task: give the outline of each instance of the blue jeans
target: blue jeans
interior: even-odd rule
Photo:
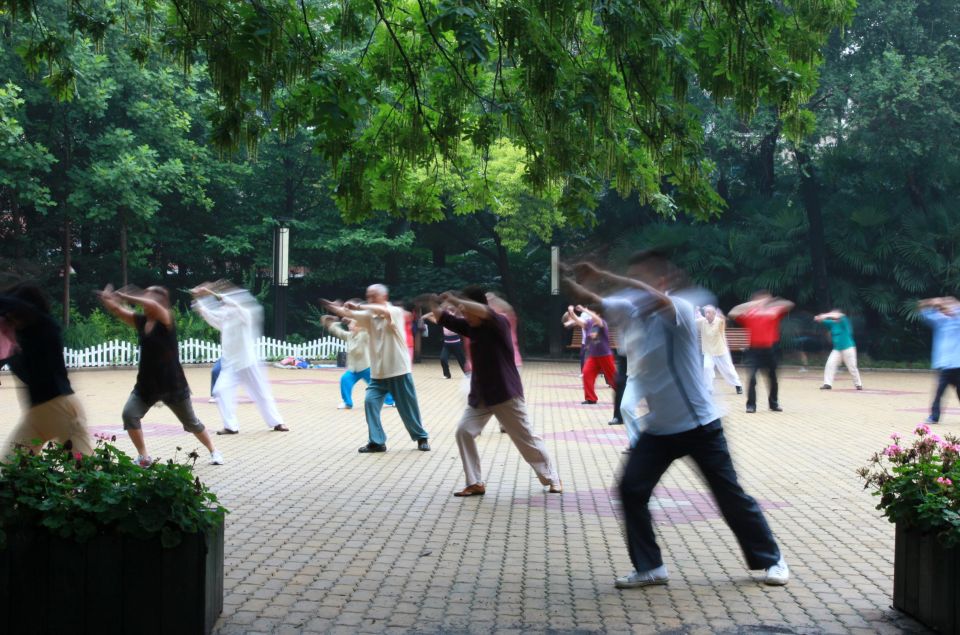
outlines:
[[[341,376],[340,383],[340,389],[342,402],[349,408],[353,408],[352,391],[356,383],[362,380],[369,385],[371,381],[370,373],[370,369],[368,368],[358,372],[348,370]],[[386,405],[390,406],[394,405],[393,397],[388,393],[385,399]]]
[[[216,361],[211,370],[211,383],[210,394],[212,397],[214,393],[214,389],[217,380],[220,374],[222,366],[222,357]]]
[[[628,552],[636,571],[645,572],[663,565],[660,549],[656,543],[652,520],[648,505],[652,492],[662,476],[674,460],[687,456],[691,457],[702,473],[713,494],[724,519],[735,535],[743,551],[750,569],[765,569],[779,562],[780,552],[778,546],[759,506],[754,499],[745,493],[739,484],[719,419],[713,422],[690,431],[671,435],[653,435],[643,432],[633,448],[623,474],[619,487],[626,524]]]
[[[384,400],[390,393],[394,396],[399,414],[412,440],[427,440],[429,435],[422,426],[420,412],[413,381],[411,373],[388,378],[372,379],[366,390],[365,399],[365,411],[370,443],[381,445],[385,445],[386,437],[381,420],[381,412]]]

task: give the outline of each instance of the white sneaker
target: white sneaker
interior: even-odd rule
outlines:
[[[337,410],[352,409],[352,406],[348,406],[348,405],[342,402],[337,406]]]
[[[224,459],[220,451],[214,450],[210,455],[210,459],[209,463],[212,465],[224,465]]]
[[[208,403],[217,403],[217,398],[212,396],[208,399]]]
[[[141,455],[138,455],[135,460],[135,463],[141,467],[146,468],[152,465],[155,461],[149,455],[145,456]]]
[[[385,407],[390,408],[396,408],[396,404],[395,403],[391,403],[389,404],[385,404]]]
[[[765,584],[773,586],[783,586],[788,583],[790,574],[788,565],[782,555],[777,563],[766,570],[766,575],[764,581]]]
[[[664,564],[659,567],[642,573],[634,571],[625,576],[616,578],[615,583],[615,587],[621,589],[636,588],[654,585],[663,585],[668,583],[668,572]]]

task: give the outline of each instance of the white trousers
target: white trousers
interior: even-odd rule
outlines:
[[[841,361],[841,359],[853,379],[855,386],[862,386],[860,374],[857,365],[857,356],[855,347],[851,347],[840,351],[833,349],[828,357],[824,371],[824,384],[832,386],[837,370]]]
[[[621,419],[624,423],[628,436],[628,441],[631,448],[636,444],[643,430],[641,419],[637,414],[637,410],[640,399],[644,396],[641,383],[637,376],[628,376],[626,380],[623,396],[621,402]]]
[[[242,384],[250,398],[254,401],[266,423],[267,427],[271,429],[283,423],[265,376],[259,365],[255,364],[245,368],[237,369],[223,366],[212,393],[217,398],[217,405],[224,423],[224,427],[229,430],[238,431],[239,427],[236,415],[236,390],[237,384]]]
[[[742,385],[733,363],[731,354],[728,349],[723,355],[712,355],[704,354],[703,361],[704,374],[706,385],[709,391],[713,393],[713,386],[715,375],[715,370],[719,371],[722,378],[731,385],[737,387],[742,387]]]
[[[464,468],[466,484],[468,486],[483,482],[480,459],[476,440],[492,415],[497,418],[504,432],[508,434],[526,462],[533,468],[542,485],[561,484],[555,465],[548,453],[544,441],[534,430],[526,410],[524,400],[518,397],[493,406],[483,406],[477,409],[468,405],[456,429],[456,439]]]

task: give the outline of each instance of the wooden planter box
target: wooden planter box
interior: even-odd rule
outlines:
[[[899,523],[896,527],[893,606],[913,617],[927,626],[941,633],[952,635],[960,634],[960,548],[945,548],[934,536],[904,529]]]
[[[158,537],[141,540],[132,536],[102,535],[82,544],[54,536],[45,531],[10,533],[7,548],[0,551],[0,633],[70,635],[209,634],[223,607],[224,532],[222,524],[208,534],[185,535],[180,546],[164,550]]]

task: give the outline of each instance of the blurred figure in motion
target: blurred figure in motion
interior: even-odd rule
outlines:
[[[597,404],[598,398],[595,389],[595,383],[598,374],[602,373],[608,385],[616,391],[616,370],[614,358],[610,347],[609,330],[606,321],[599,315],[580,305],[568,307],[567,317],[583,330],[582,348],[586,350],[586,357],[582,373],[584,396],[583,404]]]
[[[697,319],[703,356],[703,364],[706,384],[708,389],[712,394],[715,375],[715,369],[719,371],[721,377],[736,389],[737,395],[742,394],[742,384],[734,366],[732,358],[726,338],[726,318],[712,305],[707,305],[702,308],[702,313],[698,310]]]
[[[162,402],[175,414],[185,430],[192,433],[210,451],[210,464],[223,465],[223,455],[215,448],[208,432],[195,414],[190,398],[190,389],[180,363],[175,321],[170,306],[169,292],[165,287],[151,286],[144,290],[131,286],[115,291],[109,283],[99,294],[101,302],[107,311],[136,330],[140,349],[140,358],[136,383],[122,411],[123,425],[139,454],[136,460],[142,466],[149,466],[153,461],[147,451],[142,428],[142,419],[157,402]],[[129,305],[141,306],[143,313],[135,312]]]
[[[829,312],[816,315],[813,320],[829,327],[831,336],[832,348],[825,365],[824,374],[824,382],[820,390],[831,390],[839,363],[842,361],[852,377],[856,390],[863,390],[861,378],[857,365],[857,353],[853,336],[853,328],[849,319],[840,309],[834,309]]]
[[[341,377],[340,382],[341,401],[337,409],[353,409],[352,391],[358,381],[362,380],[369,385],[371,377],[368,345],[369,336],[365,329],[359,326],[355,320],[345,319],[346,329],[331,315],[325,315],[322,319],[323,325],[331,335],[346,342],[346,370]],[[392,395],[386,394],[385,405],[394,406]]]
[[[21,283],[0,292],[0,320],[3,324],[4,337],[0,343],[0,367],[9,364],[11,371],[26,387],[26,397],[22,400],[23,412],[19,422],[0,450],[0,460],[5,460],[14,447],[20,446],[38,452],[44,443],[51,441],[62,443],[71,442],[73,451],[89,456],[93,449],[91,436],[87,428],[85,412],[69,381],[64,360],[62,330],[50,313],[49,303],[39,287],[28,283]]]
[[[756,413],[756,399],[757,374],[760,368],[767,370],[768,384],[768,406],[771,411],[780,412],[782,408],[779,403],[779,390],[777,374],[778,354],[778,346],[780,338],[780,324],[783,319],[794,307],[794,302],[773,296],[766,289],[754,293],[750,301],[736,306],[728,312],[729,318],[734,319],[749,330],[749,343],[750,377],[746,407],[746,413]]]
[[[735,534],[751,569],[766,569],[765,583],[773,585],[787,584],[790,572],[759,506],[740,486],[724,435],[718,411],[705,384],[694,307],[684,296],[698,297],[696,293],[684,293],[681,275],[659,251],[645,251],[630,258],[627,276],[618,276],[587,263],[579,263],[572,268],[581,283],[600,280],[635,292],[636,318],[643,322],[643,337],[640,345],[638,379],[645,393],[649,409],[644,421],[644,429],[630,453],[619,487],[626,524],[627,544],[634,571],[615,580],[617,588],[631,588],[667,583],[668,576],[656,538],[648,505],[654,488],[674,460],[690,456],[697,465],[710,488],[725,520]],[[599,298],[576,281],[567,280],[565,285],[577,299]]]
[[[514,362],[517,367],[522,367],[523,362],[518,340],[518,318],[516,313],[512,306],[504,299],[492,291],[486,291],[486,297],[489,305],[493,310],[506,318],[509,324],[510,328],[511,339],[514,351]]]
[[[226,280],[213,283],[205,283],[191,290],[194,299],[192,306],[211,326],[221,332],[222,356],[220,362],[221,368],[212,390],[225,428],[218,431],[217,435],[231,435],[240,433],[236,410],[236,388],[240,383],[254,402],[270,430],[281,432],[288,431],[278,410],[272,392],[262,371],[256,349],[256,341],[262,335],[263,323],[263,310],[256,298],[246,290],[235,286]]]
[[[958,399],[960,396],[960,301],[951,296],[920,300],[918,304],[921,317],[933,332],[932,355],[932,367],[938,371],[938,381],[927,423],[938,424],[941,416],[941,401],[946,388],[951,385],[957,390]]]

